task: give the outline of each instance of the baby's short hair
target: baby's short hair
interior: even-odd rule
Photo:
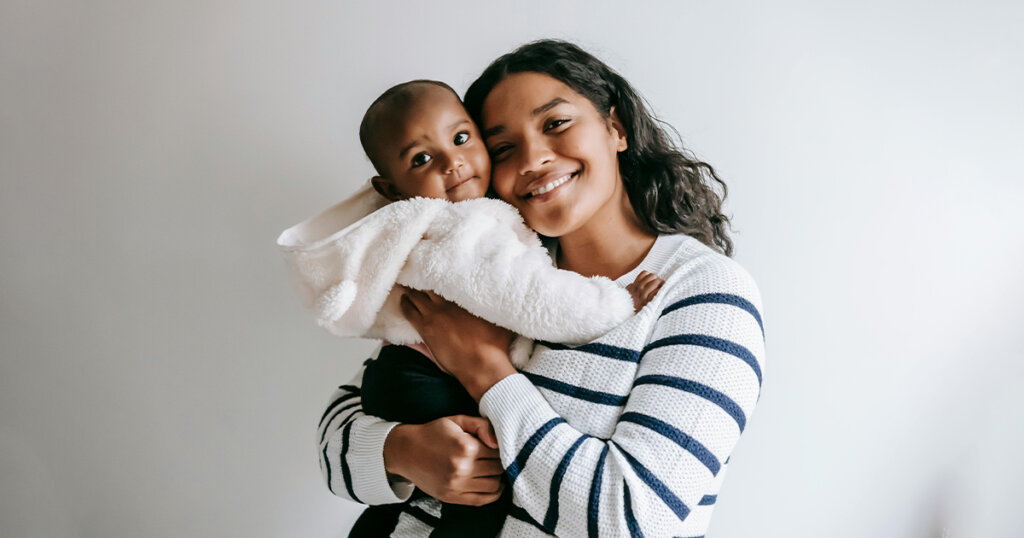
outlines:
[[[386,175],[382,160],[380,159],[376,136],[379,131],[379,123],[384,112],[390,108],[407,107],[413,104],[415,96],[414,90],[417,86],[428,85],[438,86],[449,91],[459,100],[457,92],[447,84],[440,81],[425,79],[417,79],[392,86],[375,99],[368,108],[363,117],[359,129],[359,139],[365,153],[379,175]]]

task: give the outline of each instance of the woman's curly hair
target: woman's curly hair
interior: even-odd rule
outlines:
[[[588,99],[604,117],[608,118],[613,106],[626,132],[628,148],[619,154],[619,168],[628,197],[640,222],[652,233],[681,233],[691,236],[730,257],[734,248],[727,232],[730,219],[722,213],[722,204],[727,192],[726,186],[711,165],[699,160],[670,137],[667,130],[676,131],[653,116],[640,95],[624,78],[598,59],[572,43],[558,40],[538,40],[524,45],[492,62],[467,90],[464,101],[468,112],[480,124],[483,103],[493,88],[510,74],[525,72],[542,73],[557,79]],[[721,195],[715,190],[720,187]]]

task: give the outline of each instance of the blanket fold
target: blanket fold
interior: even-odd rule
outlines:
[[[416,198],[389,203],[367,184],[350,198],[282,232],[277,242],[297,276],[305,303],[313,310],[319,324],[337,336],[383,339],[396,344],[412,344],[422,340],[401,314],[397,284],[416,289],[433,291],[477,316],[528,338],[571,344],[588,342],[617,326],[633,314],[633,304],[628,292],[605,277],[585,277],[577,273],[556,268],[535,232],[527,228],[517,210],[503,201],[483,198],[454,203],[438,199]],[[515,362],[521,367],[524,342],[518,342]]]

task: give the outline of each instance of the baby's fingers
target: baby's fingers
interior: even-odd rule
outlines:
[[[642,291],[643,295],[649,300],[654,297],[664,284],[664,280],[658,278],[655,280],[651,281],[644,284]]]

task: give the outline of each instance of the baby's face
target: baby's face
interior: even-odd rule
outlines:
[[[381,158],[384,162],[386,173],[397,194],[396,198],[417,196],[455,201],[484,197],[490,183],[490,158],[476,126],[456,96],[444,88],[430,86],[422,89],[414,104],[400,114],[392,115],[393,119],[382,130]]]

